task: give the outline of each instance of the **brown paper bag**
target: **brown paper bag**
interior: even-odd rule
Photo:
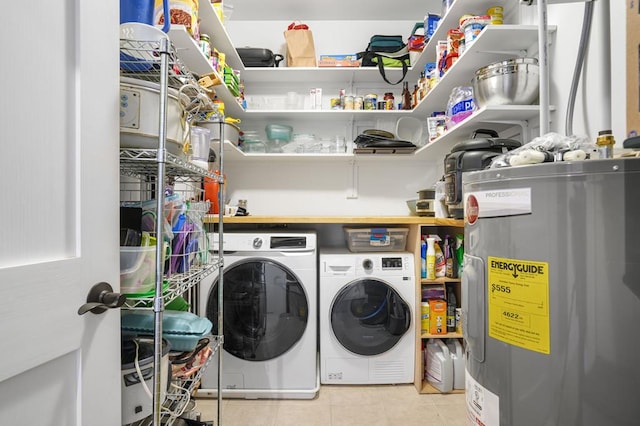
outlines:
[[[317,66],[314,42],[312,33],[305,24],[296,24],[292,23],[284,33],[286,44],[286,58],[288,67],[315,67]]]

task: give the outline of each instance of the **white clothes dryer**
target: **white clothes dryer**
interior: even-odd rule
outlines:
[[[218,354],[222,354],[222,397],[255,399],[270,398],[313,399],[319,390],[317,342],[317,241],[315,233],[266,232],[262,231],[237,233],[224,232],[223,317],[224,343]],[[218,334],[218,294],[219,272],[202,282],[199,291],[199,312],[213,323],[212,335]],[[218,360],[216,355],[203,375],[199,396],[217,396]],[[218,234],[209,234],[210,247],[218,249]]]
[[[415,345],[416,337],[414,315],[416,302],[416,290],[413,254],[408,252],[360,253],[349,252],[345,250],[321,250],[320,257],[320,375],[322,384],[381,384],[412,383],[414,379]]]

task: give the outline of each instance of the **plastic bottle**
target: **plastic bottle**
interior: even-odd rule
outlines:
[[[464,250],[464,234],[456,234],[455,239],[455,254],[457,266],[457,277],[462,277],[463,270]]]
[[[210,207],[208,213],[211,214],[218,214],[220,210],[219,201],[219,192],[220,184],[214,178],[205,177],[204,182],[205,200],[210,201]],[[226,193],[225,186],[223,183],[223,201],[226,197]],[[219,170],[215,170],[215,174],[219,175]],[[226,174],[224,178],[226,184]]]
[[[457,302],[456,298],[455,293],[450,286],[447,293],[447,306],[446,327],[448,333],[452,333],[456,331],[456,308]]]
[[[433,386],[442,392],[449,392],[453,390],[454,380],[454,369],[453,362],[448,346],[440,339],[431,339],[427,342],[426,349],[426,369],[425,373],[427,381]]]
[[[435,271],[436,265],[435,238],[427,238],[426,261],[427,279],[436,279],[436,275]]]
[[[421,278],[427,278],[426,255],[427,249],[427,245],[426,241],[423,239],[421,241]]]

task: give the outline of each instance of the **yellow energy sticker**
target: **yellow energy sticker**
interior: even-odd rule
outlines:
[[[548,263],[504,258],[488,257],[488,335],[506,343],[534,351],[549,354],[550,350],[549,313],[549,278]]]

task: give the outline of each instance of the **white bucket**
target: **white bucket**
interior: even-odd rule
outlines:
[[[450,352],[446,344],[440,339],[431,339],[427,342],[426,349],[426,378],[429,383],[441,392],[451,392],[453,389],[453,382],[454,378],[453,365]]]
[[[152,414],[153,400],[146,392],[143,385],[144,382],[152,394],[153,392],[154,351],[154,342],[153,337],[132,337],[122,341],[122,365],[121,369],[122,387],[122,425],[139,421]],[[161,371],[167,374],[161,374],[161,400],[165,399],[165,391],[169,382],[170,367],[168,357],[170,345],[167,341],[163,339],[163,348],[161,362]],[[135,342],[138,342],[137,364],[142,376],[141,380],[136,368]]]

